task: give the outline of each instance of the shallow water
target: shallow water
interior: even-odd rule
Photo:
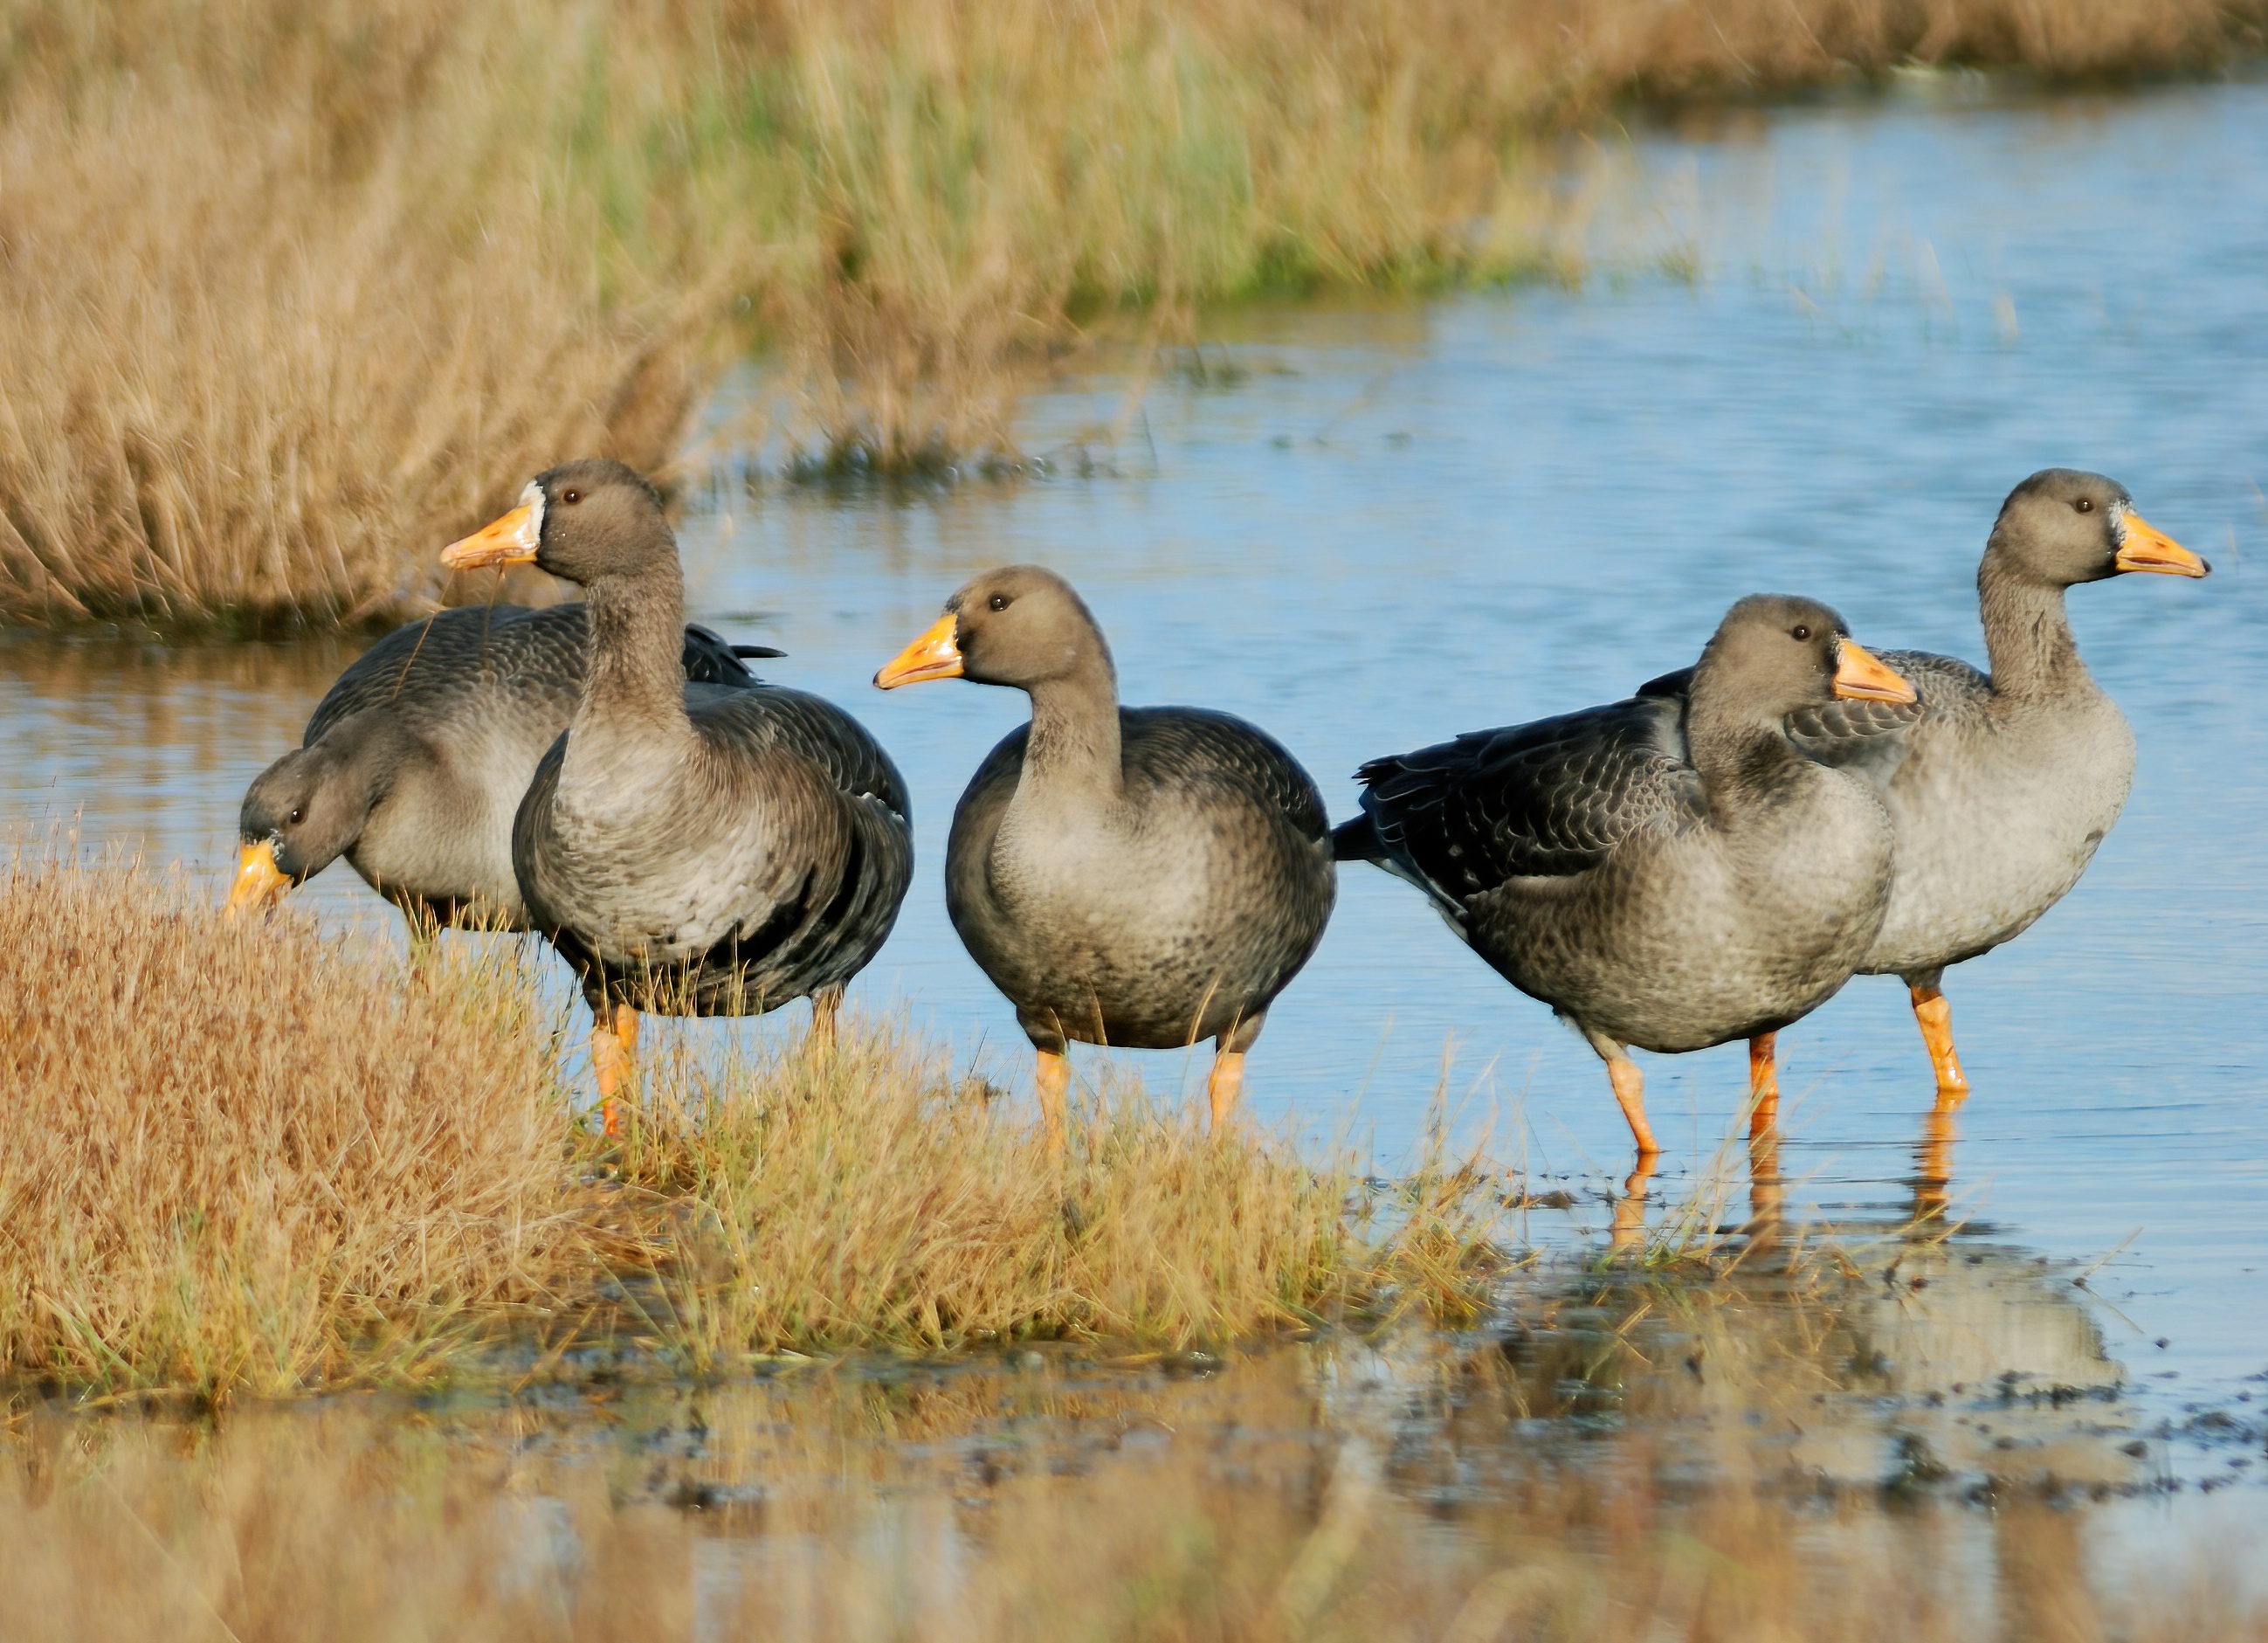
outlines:
[[[1946,78],[1880,102],[1720,117],[1635,140],[1646,233],[1698,253],[1697,283],[1649,274],[1427,304],[1235,313],[1211,328],[1210,387],[1169,379],[1100,448],[1121,384],[1079,380],[1032,404],[1027,443],[1060,457],[1056,478],[887,497],[764,488],[686,522],[685,555],[700,617],[792,652],[767,673],[850,704],[893,749],[916,795],[922,867],[896,935],[856,991],[915,1016],[1020,1079],[1025,1055],[1010,1012],[960,951],[936,883],[951,804],[983,750],[1020,719],[1020,697],[961,684],[878,695],[865,682],[976,567],[1043,559],[1076,580],[1111,636],[1127,700],[1204,702],[1264,723],[1308,763],[1343,815],[1362,758],[1608,698],[1692,656],[1731,599],[1758,587],[1811,593],[1839,606],[1862,642],[1981,655],[1971,576],[1999,497],[2034,468],[2070,462],[2122,477],[2149,519],[2216,561],[2208,583],[2136,577],[2074,591],[2082,653],[2135,724],[2141,752],[2133,799],[2080,888],[2019,943],[1956,971],[1947,984],[1975,1094],[1945,1137],[1929,1130],[1929,1072],[1896,983],[1867,978],[1783,1036],[1787,1201],[1848,1225],[1895,1225],[1941,1175],[1964,1239],[2021,1252],[2161,1419],[2238,1397],[2268,1368],[2268,740],[2250,689],[2268,659],[2262,577],[2268,459],[2268,85],[2236,85],[2010,102]],[[1256,1114],[1353,1138],[1389,1169],[1413,1147],[1440,1089],[1463,1130],[1493,1123],[1495,1151],[1575,1189],[1576,1208],[1532,1217],[1539,1238],[1602,1228],[1629,1142],[1592,1053],[1461,948],[1406,886],[1351,869],[1322,950],[1272,1013],[1247,1085]],[[0,789],[9,817],[186,858],[218,882],[244,783],[287,745],[344,653],[262,647],[187,652],[23,639],[0,644]],[[1667,1160],[1656,1198],[1674,1203],[1709,1174],[1742,1096],[1744,1062],[1732,1048],[1646,1065]],[[342,867],[315,887],[320,906],[384,912]],[[1202,1081],[1198,1057],[1133,1057],[1153,1084]]]

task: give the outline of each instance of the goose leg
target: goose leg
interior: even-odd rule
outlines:
[[[1631,1129],[1643,1174],[1651,1175],[1651,1160],[1660,1153],[1645,1112],[1642,1073],[1622,1043],[1587,1027],[1580,1028],[1587,1041],[1606,1064],[1615,1096]],[[1643,1181],[1638,1196],[1643,1196]]]
[[[825,1060],[833,1057],[838,1044],[838,1016],[843,996],[843,988],[837,986],[820,990],[811,995],[812,1016],[806,1043],[806,1050],[814,1060]]]
[[[1937,985],[1941,970],[1907,977],[1913,1012],[1926,1043],[1936,1077],[1939,1105],[1946,1109],[1958,1105],[1968,1096],[1970,1087],[1959,1061],[1950,1026],[1950,1006]]]
[[[1241,1017],[1231,1028],[1215,1038],[1216,1054],[1207,1084],[1211,1112],[1211,1132],[1216,1136],[1222,1134],[1241,1094],[1246,1053],[1256,1039],[1264,1023],[1264,1013]]]
[[[1764,1135],[1776,1127],[1779,1095],[1776,1067],[1776,1033],[1766,1032],[1749,1040],[1750,1088],[1750,1134],[1752,1138]]]
[[[1241,1092],[1245,1057],[1242,1051],[1217,1050],[1208,1081],[1211,1133],[1217,1136],[1224,1131]]]
[[[603,1133],[611,1138],[620,1134],[620,1109],[616,1092],[631,1068],[640,1021],[637,1011],[625,1004],[594,1006],[594,1023],[592,1037],[592,1059],[600,1096]]]
[[[1064,1153],[1069,1072],[1067,1057],[1061,1050],[1036,1050],[1035,1083],[1051,1157],[1060,1159]]]

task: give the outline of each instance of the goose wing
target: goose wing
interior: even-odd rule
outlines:
[[[1462,918],[1466,902],[1516,877],[1573,875],[1595,866],[1624,839],[1646,830],[1681,831],[1699,822],[1705,808],[1698,777],[1686,759],[1678,703],[1666,698],[1637,698],[1526,725],[1469,733],[1417,752],[1370,761],[1359,769],[1364,815],[1340,827],[1334,839],[1341,859],[1372,859],[1421,887],[1454,918]]]
[[[1122,742],[1127,766],[1166,785],[1186,787],[1219,784],[1257,802],[1263,808],[1285,817],[1302,836],[1319,843],[1330,832],[1324,801],[1314,780],[1286,748],[1259,727],[1227,713],[1192,706],[1121,709]]]
[[[753,768],[767,755],[784,753],[817,770],[833,791],[835,811],[831,817],[790,807],[778,817],[776,879],[742,921],[735,962],[752,966],[755,985],[771,996],[798,996],[846,982],[869,961],[887,937],[910,881],[913,864],[909,799],[902,776],[881,746],[854,717],[824,698],[779,687],[762,686],[718,696],[694,710],[695,722],[716,746],[738,748]]]

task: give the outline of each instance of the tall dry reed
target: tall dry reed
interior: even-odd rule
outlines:
[[[0,991],[11,1002],[0,1031],[0,1084],[9,1105],[0,1132],[0,1375],[81,1386],[287,1391],[346,1376],[421,1374],[473,1323],[541,1300],[574,1257],[561,1161],[565,1117],[528,981],[508,954],[477,957],[448,944],[413,971],[378,937],[328,937],[302,917],[232,923],[208,904],[209,888],[115,863],[81,866],[20,854],[0,868]]]
[[[246,626],[394,619],[437,593],[432,550],[554,460],[596,450],[666,468],[732,334],[777,350],[788,435],[817,471],[919,468],[1012,453],[1012,408],[1033,375],[1114,312],[1145,307],[1171,334],[1197,305],[1264,290],[1467,282],[1572,269],[1580,254],[1538,139],[1631,95],[1745,92],[1877,74],[1902,63],[1976,63],[2068,77],[2198,69],[2263,47],[2264,0],[1376,0],[1327,5],[1289,0],[649,0],[612,7],[573,0],[394,0],[388,4],[11,0],[0,24],[0,620]]]
[[[141,5],[100,13],[12,6],[0,43],[0,615],[10,623],[118,621],[170,629],[393,621],[430,608],[441,585],[438,548],[561,455],[607,450],[646,468],[666,465],[705,382],[715,325],[697,285],[629,288],[594,262],[575,216],[545,200],[542,148],[519,125],[540,85],[515,92],[508,41],[482,46],[477,8]]]

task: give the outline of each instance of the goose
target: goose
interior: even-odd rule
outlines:
[[[2018,937],[2074,887],[2122,811],[2131,789],[2137,754],[2132,727],[2082,663],[2067,619],[2066,589],[2129,572],[2205,578],[2210,564],[2142,519],[2123,484],[2099,473],[2051,468],[2028,476],[2003,502],[1977,573],[1989,674],[1951,656],[1886,650],[1882,661],[1918,685],[1923,709],[1895,738],[1895,754],[1871,754],[1848,722],[1803,726],[1797,742],[1820,759],[1872,770],[1897,833],[1896,862],[1884,923],[1858,973],[1897,975],[1904,983],[1934,1073],[1940,1106],[1957,1106],[1969,1094],[1940,984],[1945,970]],[[1675,698],[1688,678],[1683,673],[1649,682],[1641,691]]]
[[[1315,951],[1335,900],[1336,874],[1323,799],[1310,775],[1268,733],[1229,714],[1191,706],[1121,707],[1110,649],[1086,606],[1065,579],[1042,566],[1016,565],[976,577],[947,600],[943,616],[874,676],[881,689],[952,677],[1022,689],[1029,696],[1032,718],[988,754],[960,800],[950,829],[946,867],[947,914],[972,957],[1011,1002],[1037,1057],[1036,1082],[1051,1146],[1063,1148],[1071,1042],[1158,1049],[1214,1041],[1208,1089],[1212,1129],[1219,1134],[1241,1094],[1245,1061],[1273,1001]]]
[[[843,990],[887,939],[911,878],[910,806],[899,772],[877,741],[849,714],[818,696],[770,685],[689,696],[679,677],[685,592],[676,544],[657,491],[630,468],[589,458],[555,467],[530,482],[515,508],[444,552],[453,570],[529,564],[584,588],[591,635],[589,659],[567,726],[541,758],[514,816],[511,860],[528,917],[577,972],[594,1013],[593,1055],[608,1134],[620,1130],[615,1090],[627,1069],[640,1013],[736,1016],[763,1013],[802,997],[813,1000],[813,1043],[829,1043]]]
[[[1640,1159],[1636,1197],[1658,1148],[1645,1114],[1642,1076],[1628,1047],[1678,1054],[1745,1037],[1749,1042],[1752,1134],[1771,1128],[1777,1110],[1775,1034],[1835,994],[1871,947],[1887,903],[1894,845],[1889,816],[1868,778],[1810,759],[1790,741],[1788,716],[1859,702],[1915,710],[1915,688],[1852,641],[1837,612],[1807,598],[1753,594],[1734,605],[1703,652],[1686,698],[1639,697],[1366,763],[1361,813],[1333,835],[1339,860],[1371,860],[1425,890],[1454,932],[1506,978],[1571,1021],[1603,1060]]]
[[[363,879],[405,914],[416,939],[440,926],[521,931],[528,927],[509,851],[512,816],[543,752],[568,725],[584,671],[589,627],[580,603],[540,609],[502,604],[453,608],[393,630],[362,655],[335,680],[306,726],[301,746],[276,759],[249,785],[239,812],[239,855],[227,906],[239,913],[267,906],[342,856]],[[769,646],[729,645],[705,627],[684,629],[681,663],[687,688],[735,689],[755,684],[742,659],[782,655]]]

